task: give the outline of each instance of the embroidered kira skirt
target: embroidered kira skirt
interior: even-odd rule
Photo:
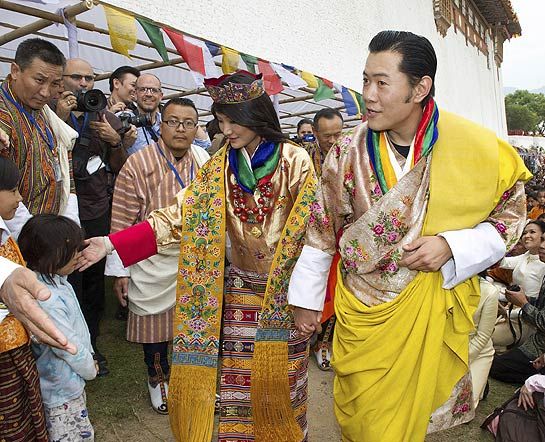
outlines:
[[[254,441],[250,391],[252,357],[259,315],[267,282],[267,276],[251,272],[247,272],[231,266],[227,273],[225,291],[222,336],[220,386],[220,403],[219,442],[243,442]],[[288,345],[289,357],[289,378],[291,403],[297,420],[305,435],[303,442],[307,440],[306,404],[307,400],[307,388],[308,340],[299,338],[294,328],[290,334]]]
[[[48,438],[40,390],[39,378],[34,358],[28,344],[0,354],[0,439],[12,442],[47,442]]]

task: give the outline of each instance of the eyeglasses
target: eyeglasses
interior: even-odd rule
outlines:
[[[154,95],[161,93],[161,89],[160,88],[148,87],[136,87],[135,90],[139,93],[144,93],[149,92]]]
[[[89,75],[71,74],[64,74],[63,77],[69,77],[73,80],[77,82],[82,81],[80,80],[85,79],[86,82],[90,82],[94,80],[95,79],[95,75]]]
[[[177,129],[181,126],[186,130],[194,130],[197,125],[197,123],[191,120],[180,121],[176,120],[165,120],[167,121],[163,121],[168,125],[166,126]]]

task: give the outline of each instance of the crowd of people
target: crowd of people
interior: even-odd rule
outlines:
[[[55,45],[39,38],[21,42],[0,96],[0,435],[7,441],[92,441],[95,435],[86,403],[85,381],[109,374],[108,360],[98,346],[105,301],[105,276],[114,277],[113,289],[127,322],[126,340],[142,345],[152,409],[169,417],[172,433],[179,442],[211,441],[215,414],[219,414],[218,441],[274,441],[299,442],[308,440],[307,401],[309,346],[320,370],[335,370],[334,409],[344,441],[422,441],[427,434],[469,421],[489,389],[488,378],[523,384],[515,405],[529,413],[542,403],[545,379],[540,373],[545,361],[545,190],[524,187],[531,175],[514,149],[487,129],[439,108],[434,99],[437,56],[428,39],[408,32],[383,31],[371,40],[363,77],[367,121],[347,131],[340,111],[326,108],[299,122],[295,141],[286,135],[260,75],[242,71],[205,81],[213,118],[203,129],[194,102],[183,97],[164,102],[160,78],[125,65],[110,73],[108,98],[94,89],[94,70],[86,59],[66,59]],[[492,416],[489,427],[502,440],[517,440],[511,422]]]

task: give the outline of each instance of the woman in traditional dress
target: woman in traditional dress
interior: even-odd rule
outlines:
[[[314,196],[315,180],[310,158],[305,150],[292,143],[282,134],[279,121],[271,101],[264,91],[261,77],[242,71],[207,81],[205,85],[214,101],[212,110],[226,139],[226,144],[199,172],[195,180],[173,206],[153,212],[147,221],[105,238],[91,239],[82,264],[84,268],[115,248],[126,266],[145,258],[174,243],[181,243],[176,306],[174,316],[173,360],[169,389],[169,411],[172,431],[178,440],[200,442],[212,439],[214,396],[218,366],[220,371],[220,396],[219,441],[274,441],[299,442],[307,439],[306,407],[307,389],[307,340],[296,333],[286,294],[291,270],[301,250],[310,204]],[[224,261],[226,254],[230,265],[226,271],[224,291]]]

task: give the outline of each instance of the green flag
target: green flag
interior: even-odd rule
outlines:
[[[169,60],[168,54],[160,28],[147,19],[138,17],[136,18],[148,36],[151,42],[160,55],[164,62],[168,62]]]
[[[319,78],[317,78],[318,84],[318,86],[316,90],[315,89],[314,97],[313,97],[315,101],[321,101],[321,100],[333,98],[335,95],[334,91],[330,88]]]
[[[366,111],[366,110],[364,102],[361,94],[357,92],[354,91],[354,94],[360,106],[360,111],[363,115]]]
[[[242,59],[246,64],[248,68],[248,71],[255,74],[256,72],[255,66],[258,62],[257,58],[251,55],[240,53],[240,55]]]

